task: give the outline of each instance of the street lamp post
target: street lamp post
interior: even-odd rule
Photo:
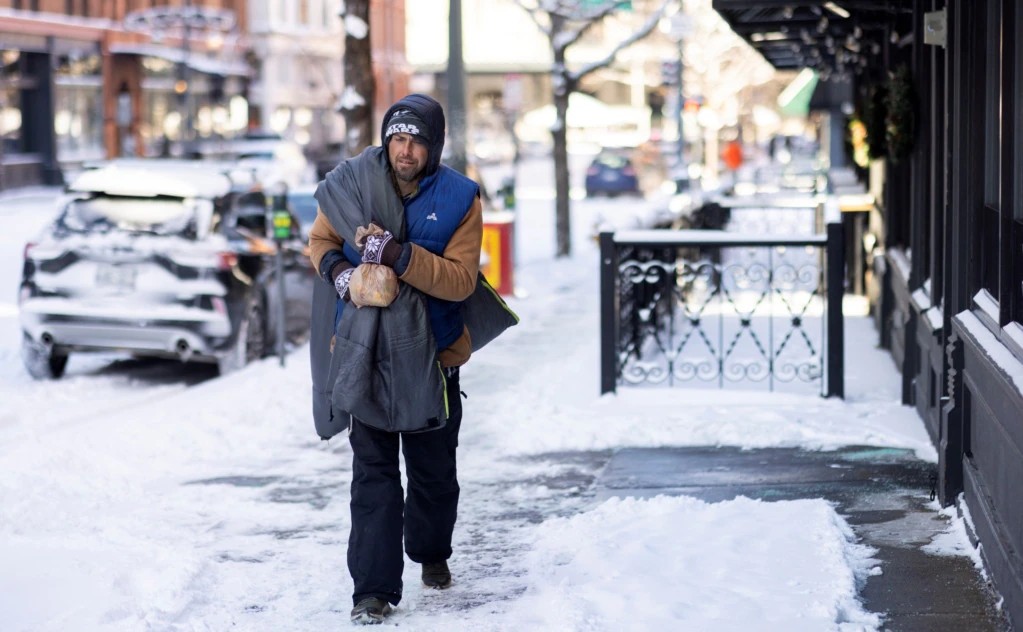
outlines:
[[[690,34],[692,30],[691,20],[685,13],[683,0],[679,0],[678,11],[672,16],[670,24],[670,35],[677,42],[678,56],[678,73],[675,81],[676,87],[676,104],[674,116],[678,132],[678,154],[677,159],[679,168],[686,168],[684,147],[685,143],[683,120],[685,108],[683,84],[684,70],[684,41]]]
[[[452,168],[464,174],[467,164],[466,146],[467,125],[465,72],[462,45],[461,0],[449,0],[449,57],[447,71],[448,114],[450,133],[451,157],[449,163]]]

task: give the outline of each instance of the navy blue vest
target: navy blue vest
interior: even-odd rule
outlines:
[[[404,199],[406,233],[405,240],[421,247],[436,255],[441,256],[450,240],[468,212],[478,192],[477,183],[442,164],[435,173],[422,179],[419,184],[419,190],[413,197]],[[439,350],[445,349],[457,340],[464,328],[461,312],[461,302],[449,301],[427,296],[428,311],[432,330]],[[347,259],[354,265],[361,263],[361,254],[352,246],[345,242],[343,251]],[[345,302],[339,299],[337,315],[338,321]]]

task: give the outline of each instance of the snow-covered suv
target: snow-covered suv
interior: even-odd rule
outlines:
[[[267,239],[267,198],[246,176],[218,163],[159,160],[120,160],[85,171],[70,184],[54,222],[26,248],[19,302],[23,339],[22,356],[28,372],[37,379],[61,377],[71,351],[124,351],[139,356],[171,357],[186,361],[215,362],[226,373],[274,350],[280,297],[274,241]],[[313,276],[296,229],[281,249],[285,282],[285,325],[291,343],[307,337]]]

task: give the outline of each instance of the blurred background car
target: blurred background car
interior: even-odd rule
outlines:
[[[302,253],[302,242],[297,227],[280,243],[287,295],[280,296],[275,244],[270,238],[266,195],[249,181],[232,180],[229,166],[214,163],[167,160],[125,160],[86,170],[68,186],[56,218],[38,238],[26,245],[19,294],[19,318],[23,333],[22,358],[28,372],[36,379],[60,378],[72,352],[121,351],[144,357],[159,357],[216,364],[223,374],[269,354],[276,346],[280,309],[284,306],[286,341],[296,345],[308,338],[309,310],[314,275]]]
[[[345,150],[341,142],[331,142],[314,148],[307,148],[306,154],[313,165],[315,174],[315,180],[319,181],[325,178],[326,174],[333,170],[346,156]]]
[[[623,194],[632,195],[640,195],[640,188],[636,170],[627,150],[623,149],[602,149],[594,158],[586,171],[585,184],[586,197],[595,197],[601,195],[612,197]]]
[[[305,155],[300,145],[292,141],[259,135],[251,137],[233,140],[221,140],[208,143],[200,151],[202,158],[223,161],[232,161],[238,169],[251,171],[262,186],[268,189],[282,184],[290,188],[315,181],[315,167]]]
[[[505,131],[497,131],[489,129],[478,129],[473,132],[468,149],[473,161],[482,165],[497,164],[509,164],[513,162],[516,152],[513,138]]]
[[[314,196],[318,184],[306,184],[291,188],[287,192],[288,204],[299,225],[299,230],[302,240],[307,243],[309,238],[309,233],[318,211],[318,203]]]

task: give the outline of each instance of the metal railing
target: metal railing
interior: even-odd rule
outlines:
[[[841,223],[830,223],[824,235],[782,236],[716,231],[662,230],[601,232],[601,393],[612,392],[620,385],[667,384],[699,381],[723,387],[732,383],[764,384],[772,391],[784,384],[819,384],[821,395],[844,397],[844,360],[842,312],[844,245]]]

